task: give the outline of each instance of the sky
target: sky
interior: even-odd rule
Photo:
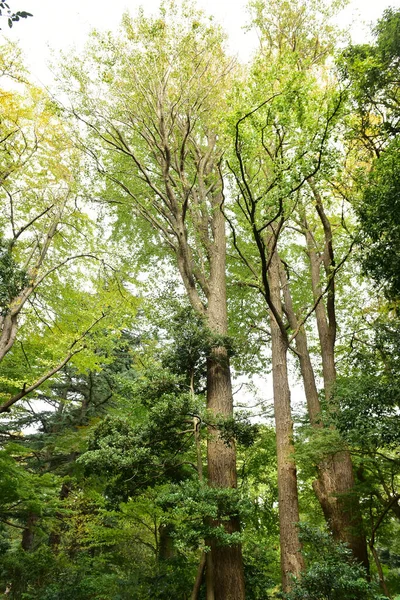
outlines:
[[[67,50],[74,47],[81,50],[91,29],[96,28],[101,30],[116,29],[126,9],[134,15],[140,6],[144,6],[146,12],[156,12],[160,0],[68,0],[9,0],[12,9],[30,11],[34,16],[16,23],[10,31],[4,22],[2,32],[10,39],[19,41],[25,53],[27,65],[35,82],[50,86],[53,78],[48,65],[51,59],[52,51]],[[240,59],[245,61],[249,58],[257,43],[255,36],[244,32],[243,27],[248,21],[246,9],[247,0],[197,0],[198,5],[208,13],[214,15],[217,22],[223,25],[229,36],[231,53],[238,54]],[[352,22],[351,31],[353,39],[356,43],[365,41],[368,36],[369,24],[376,21],[387,6],[400,7],[400,0],[351,0],[348,6],[340,15],[338,19],[341,27],[347,28]]]

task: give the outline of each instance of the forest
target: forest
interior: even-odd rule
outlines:
[[[247,29],[257,33],[258,47],[247,64],[231,54],[224,29],[190,1],[163,0],[157,13],[122,14],[118,33],[92,31],[84,51],[66,53],[58,59],[53,90],[34,84],[17,43],[3,42],[0,59],[0,597],[17,600],[396,600],[400,593],[400,8],[387,8],[372,28],[369,42],[354,45],[333,19],[344,3],[339,0],[249,0]],[[13,11],[0,2],[0,18]]]

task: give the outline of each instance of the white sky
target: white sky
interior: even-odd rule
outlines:
[[[36,82],[50,85],[52,78],[46,63],[51,59],[50,49],[61,49],[66,50],[72,46],[82,47],[89,31],[93,28],[104,29],[114,29],[118,26],[123,12],[128,9],[133,15],[142,4],[147,12],[156,12],[160,0],[63,0],[10,0],[11,8],[15,10],[24,10],[33,13],[34,17],[16,23],[11,30],[3,23],[3,34],[14,40],[19,40],[26,55],[26,62]],[[245,61],[249,56],[256,43],[255,36],[243,32],[242,27],[248,20],[246,9],[247,0],[198,0],[198,5],[208,13],[213,14],[229,34],[231,50]],[[368,24],[376,21],[387,6],[400,7],[400,0],[351,0],[348,7],[340,16],[340,25],[346,27],[353,23],[351,30],[355,42],[363,42],[368,34]]]

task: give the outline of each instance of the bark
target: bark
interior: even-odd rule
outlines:
[[[23,529],[22,540],[21,545],[24,551],[30,551],[33,549],[34,541],[35,530],[35,526],[39,518],[35,513],[29,513],[26,524],[24,531]]]
[[[197,572],[195,581],[191,595],[191,599],[189,600],[198,600],[202,581],[204,572],[206,565],[206,553],[202,552]]]
[[[282,262],[280,262],[280,276],[283,293],[285,312],[288,318],[289,324],[292,330],[297,332],[295,340],[297,354],[299,361],[302,379],[303,381],[308,411],[311,424],[315,427],[323,427],[321,416],[321,406],[312,363],[307,341],[307,335],[304,326],[299,326],[298,319],[293,307],[293,303],[290,289],[289,280]]]
[[[351,457],[347,450],[333,454],[318,466],[318,479],[312,484],[334,538],[347,543],[352,551],[354,557],[368,570],[369,566],[366,538],[364,532],[358,498],[354,491],[355,482]],[[320,301],[316,304],[315,311],[321,354],[321,358],[325,396],[328,404],[328,409],[334,411],[335,407],[332,398],[333,391],[336,380],[335,348],[336,334],[335,283],[335,262],[330,222],[325,213],[321,198],[313,183],[311,184],[316,204],[316,209],[324,230],[324,249],[322,255],[318,252],[310,229],[304,215],[303,223],[310,265],[312,287],[314,302]],[[311,361],[304,358],[300,351],[299,361],[303,361],[302,374],[304,370],[309,383],[311,376],[308,372],[312,368]],[[306,401],[311,407],[315,407],[315,391],[305,385]],[[326,301],[323,297],[321,282],[321,270],[323,266],[328,284]],[[312,409],[310,416],[311,423],[315,417]],[[300,335],[300,345],[303,340]]]
[[[352,550],[355,557],[366,566],[366,555],[363,541],[360,537],[360,518],[356,500],[352,492],[354,485],[354,479],[350,454],[346,452],[340,452],[333,455],[317,465],[318,477],[313,483],[313,488],[322,509],[327,522],[335,539],[348,543]],[[312,364],[307,344],[307,338],[305,330],[301,326],[295,339],[304,387],[310,421],[314,428],[324,428],[321,416],[321,408]],[[281,278],[285,293],[285,308],[292,329],[296,330],[298,326],[297,318],[294,312],[286,274],[281,265]],[[335,365],[329,364],[327,371],[331,373]]]
[[[366,542],[358,500],[354,490],[354,477],[351,458],[349,452],[345,451],[336,454],[325,461],[323,465],[319,465],[319,478],[313,483],[313,487],[320,503],[326,520],[335,540],[347,543],[354,557],[368,570],[369,564]]]
[[[164,561],[172,559],[175,555],[175,551],[173,543],[173,539],[171,534],[174,528],[170,525],[165,525],[161,524],[158,529],[159,534],[158,555],[158,560]]]
[[[215,600],[214,585],[214,577],[213,558],[212,553],[208,551],[206,558],[206,600]]]
[[[210,256],[210,290],[207,309],[207,323],[211,333],[217,336],[227,336],[227,328],[226,277],[225,272],[226,251],[225,224],[223,214],[216,203],[212,221],[213,244]],[[215,600],[240,600],[245,598],[244,577],[241,548],[238,544],[221,546],[214,538],[210,541],[214,578],[214,588]],[[222,344],[213,348],[207,361],[207,408],[215,416],[230,418],[233,414],[233,400],[228,351]],[[227,444],[220,436],[218,430],[210,428],[207,449],[209,486],[220,488],[237,488],[236,464],[236,451],[234,442]],[[238,517],[232,516],[229,520],[223,522],[225,530],[228,534],[241,530]],[[217,521],[213,521],[214,526],[222,525]],[[216,202],[222,202],[222,198],[218,197]]]
[[[272,370],[273,376],[274,408],[276,428],[278,475],[278,484],[281,562],[282,585],[285,592],[290,590],[292,582],[291,576],[299,577],[304,569],[304,564],[298,532],[299,513],[296,466],[294,457],[293,424],[291,415],[290,392],[288,377],[287,360],[288,344],[272,313],[271,316]],[[279,257],[274,250],[269,270],[269,280],[271,299],[279,315],[282,316],[282,306],[280,292]]]
[[[378,554],[375,547],[371,544],[369,544],[370,549],[372,554],[377,568],[380,585],[381,587],[383,592],[387,598],[391,599],[392,597],[388,589],[384,576],[382,566],[380,562]]]

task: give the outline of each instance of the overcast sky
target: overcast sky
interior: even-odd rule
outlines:
[[[50,50],[67,49],[73,46],[82,47],[89,31],[93,28],[104,29],[115,29],[118,25],[125,9],[134,14],[142,4],[147,12],[154,12],[159,4],[159,0],[68,0],[9,0],[13,10],[24,10],[33,13],[34,17],[15,24],[11,31],[4,22],[3,34],[12,39],[19,39],[26,56],[26,61],[35,80],[44,84],[51,84],[51,75],[47,66],[51,54]],[[241,28],[248,20],[246,9],[247,0],[198,0],[198,5],[208,13],[214,15],[217,21],[223,25],[229,35],[231,51],[245,60],[249,57],[256,42],[255,37],[245,33]],[[400,0],[352,0],[340,17],[341,26],[346,27],[353,23],[351,31],[355,42],[366,40],[368,24],[377,20],[387,6],[400,7]]]

